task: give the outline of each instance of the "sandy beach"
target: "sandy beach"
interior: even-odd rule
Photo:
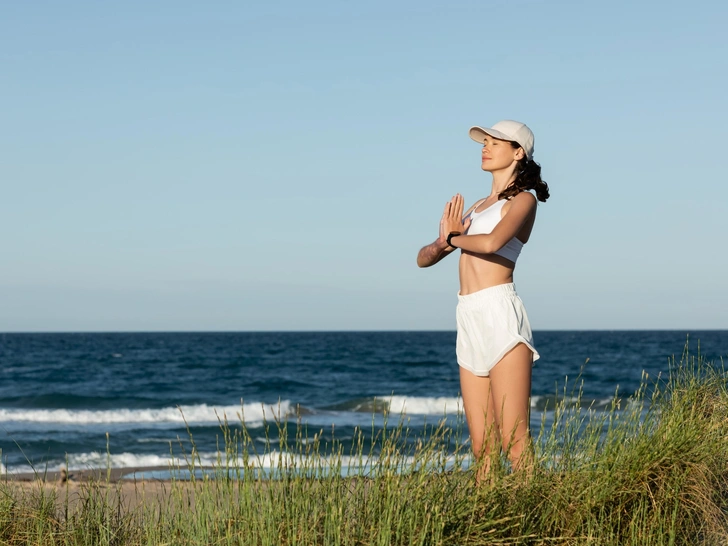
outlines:
[[[79,506],[79,502],[88,497],[90,493],[107,492],[109,501],[116,507],[120,501],[123,512],[133,510],[142,504],[157,505],[168,498],[172,490],[172,479],[137,479],[133,476],[158,472],[167,472],[169,467],[144,467],[101,469],[71,470],[65,480],[62,472],[49,472],[44,475],[29,473],[10,474],[3,476],[2,483],[21,496],[32,496],[41,492],[54,495],[58,509],[65,509],[67,501],[69,510],[73,511]],[[177,494],[184,494],[194,508],[194,495],[187,495],[193,488],[193,482],[176,479],[174,488]]]

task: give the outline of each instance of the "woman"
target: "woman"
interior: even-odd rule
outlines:
[[[526,467],[530,452],[529,417],[532,364],[539,356],[533,344],[531,329],[526,312],[513,284],[513,271],[522,247],[529,240],[534,224],[538,200],[545,202],[549,196],[548,186],[540,177],[541,168],[533,159],[534,137],[527,125],[513,121],[501,121],[491,128],[471,127],[469,134],[472,139],[482,144],[481,167],[493,176],[489,196],[478,201],[463,215],[463,198],[459,193],[447,203],[440,222],[439,238],[419,251],[417,262],[420,267],[431,267],[456,249],[461,249],[459,268],[460,286],[457,310],[457,358],[459,366],[462,397],[474,455],[481,465],[477,476],[479,483],[488,475],[492,457],[504,450],[514,469]]]

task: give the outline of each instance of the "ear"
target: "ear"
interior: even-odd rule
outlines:
[[[514,158],[518,161],[519,161],[525,157],[525,153],[522,147],[520,147],[515,150]]]

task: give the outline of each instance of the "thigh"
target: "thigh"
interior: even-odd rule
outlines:
[[[499,432],[495,426],[494,416],[493,399],[491,395],[491,382],[489,377],[478,376],[459,366],[460,376],[461,392],[465,414],[471,439],[472,446],[475,453],[479,454],[489,434],[494,435],[490,437],[489,445]]]
[[[533,359],[533,353],[526,345],[520,343],[506,354],[490,371],[492,399],[494,414],[504,445],[518,439],[528,432],[531,388],[531,374]]]

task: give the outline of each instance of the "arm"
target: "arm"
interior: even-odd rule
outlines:
[[[446,242],[438,237],[434,242],[422,248],[417,255],[417,265],[421,268],[429,267],[437,263],[456,249],[448,246]]]
[[[439,236],[434,242],[420,249],[417,258],[417,264],[420,268],[429,267],[437,263],[456,249],[447,245],[446,239],[449,232],[446,223],[452,212],[458,214],[458,218],[462,214],[457,212],[459,207],[459,211],[462,211],[463,198],[459,194],[454,197],[446,204],[444,212],[440,222]],[[470,223],[469,215],[479,202],[476,202],[467,212],[460,221],[460,231],[465,231]]]
[[[471,252],[482,254],[490,254],[499,250],[510,240],[516,236],[536,207],[536,199],[530,192],[522,192],[511,199],[510,208],[490,234],[467,235],[455,236],[451,240],[456,247]]]

